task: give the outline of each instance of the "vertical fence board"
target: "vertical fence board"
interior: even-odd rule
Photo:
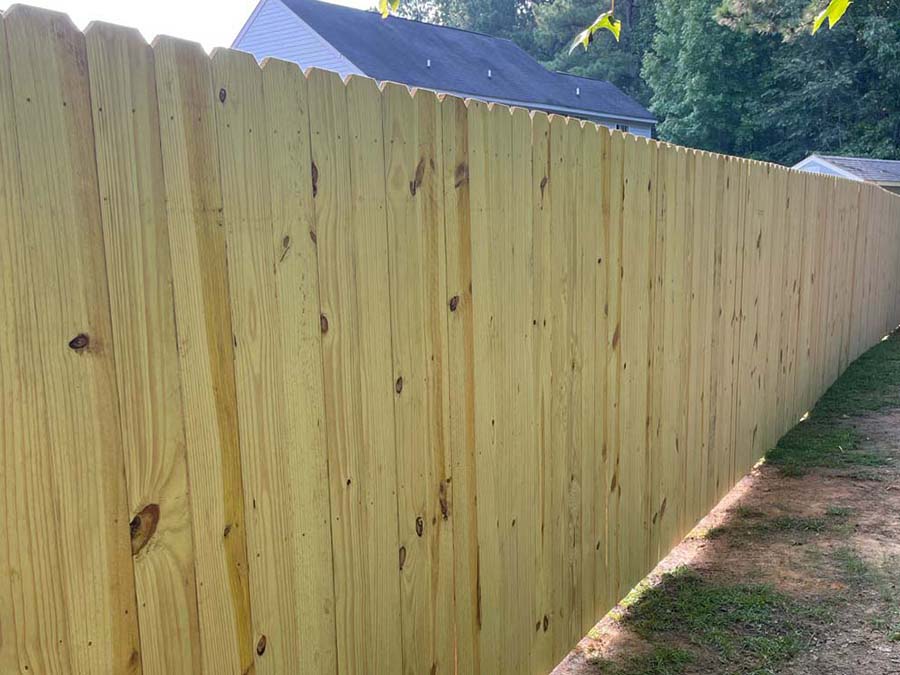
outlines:
[[[604,196],[603,212],[608,215],[607,219],[606,245],[608,265],[606,269],[607,295],[604,307],[607,314],[607,401],[605,409],[604,444],[607,451],[608,480],[607,505],[607,564],[609,573],[606,604],[611,607],[621,596],[623,571],[619,554],[623,536],[621,500],[622,488],[620,481],[622,469],[621,437],[622,433],[619,417],[622,374],[621,332],[622,328],[623,228],[623,189],[625,138],[622,133],[612,132],[610,143],[610,189]]]
[[[370,650],[362,640],[338,641],[338,667],[340,672],[381,672],[401,665],[402,622],[399,573],[405,562],[405,552],[398,543],[396,454],[393,411],[394,381],[392,377],[388,256],[384,198],[383,131],[380,93],[371,81],[353,77],[345,86],[335,74],[312,70],[309,75],[310,117],[315,184],[319,275],[322,313],[324,380],[331,497],[338,635],[367,635],[380,649]]]
[[[540,491],[540,448],[537,434],[539,427],[533,408],[536,384],[534,359],[536,318],[534,313],[535,279],[533,207],[532,118],[528,111],[515,107],[512,111],[511,146],[512,170],[510,192],[513,197],[510,204],[513,225],[508,243],[514,255],[513,275],[508,281],[508,300],[511,319],[507,328],[511,346],[509,360],[512,407],[510,422],[511,446],[514,455],[521,453],[522,462],[510,462],[509,480],[523,489],[514,492],[515,513],[509,524],[510,534],[515,540],[515,574],[511,576],[508,588],[515,598],[513,632],[532,636],[540,605],[537,595],[521,590],[538,588],[539,533],[541,514],[539,501],[533,497]],[[530,671],[534,655],[532,649],[521,649],[513,664],[519,672]]]
[[[654,241],[654,181],[650,145],[643,139],[627,137],[625,143],[621,271],[621,383],[619,407],[619,421],[621,437],[620,464],[622,530],[626,536],[619,544],[621,577],[619,592],[620,597],[646,573],[649,543],[645,535],[650,521],[644,491],[649,468],[647,453],[649,368],[648,364],[651,298],[649,288]]]
[[[606,224],[602,217],[602,202],[604,189],[601,178],[606,172],[603,162],[606,158],[603,143],[609,135],[595,124],[585,122],[582,133],[582,166],[579,174],[576,228],[578,239],[580,305],[576,329],[581,341],[576,365],[581,375],[580,417],[581,431],[581,465],[574,468],[580,476],[580,511],[582,515],[582,530],[579,543],[581,556],[577,598],[581,605],[579,630],[583,634],[595,623],[603,608],[597,586],[605,583],[605,476],[601,436],[602,394],[599,371],[606,355],[599,348],[606,333],[606,326],[601,297],[606,286],[600,281],[605,276],[602,234]]]
[[[448,307],[449,311],[448,334],[449,437],[451,470],[451,480],[446,497],[452,523],[454,586],[454,631],[457,667],[460,672],[479,673],[478,633],[479,629],[477,519],[475,498],[477,481],[476,476],[474,413],[474,343],[472,297],[472,272],[471,223],[469,197],[471,176],[468,147],[468,108],[463,100],[447,96],[441,103],[442,143],[444,155],[443,177]]]
[[[168,235],[153,52],[137,31],[93,23],[86,32],[101,209],[122,422],[130,518],[137,533],[132,544],[144,671],[150,673],[201,672],[201,647],[191,639],[199,630],[185,442],[172,290],[172,273]]]
[[[675,200],[674,185],[669,180],[675,159],[670,147],[663,144],[652,144],[656,157],[656,171],[653,177],[655,194],[653,221],[654,225],[652,248],[653,255],[648,283],[651,295],[650,313],[651,319],[649,342],[648,366],[653,376],[648,382],[647,457],[648,461],[647,510],[649,514],[648,545],[649,564],[658,559],[662,541],[663,523],[668,505],[665,495],[667,478],[662,472],[670,457],[662,432],[662,420],[665,412],[664,395],[665,383],[663,377],[666,361],[667,333],[667,320],[672,320],[672,316],[666,314],[667,293],[666,266],[677,262],[668,258],[667,239],[669,232],[668,216]]]
[[[437,168],[442,156],[440,114],[437,98],[428,91],[416,92],[414,98],[405,86],[388,84],[382,93],[385,135],[385,165],[391,284],[391,307],[394,373],[398,387],[393,405],[397,436],[400,543],[407,553],[402,573],[404,664],[406,673],[452,671],[452,603],[452,535],[446,501],[450,465],[447,433],[448,393],[445,376],[447,354],[446,279],[442,175]]]
[[[41,631],[58,639],[52,644],[34,644],[36,661],[77,672],[125,672],[141,670],[127,498],[113,340],[102,237],[85,39],[66,16],[18,5],[4,15],[23,201],[21,226],[28,250],[28,268],[17,282],[32,284],[34,331],[28,337],[35,352],[24,352],[30,377],[45,381],[42,405],[47,427],[46,446],[31,448],[51,490],[56,527],[40,526],[35,533],[41,541],[28,544],[54,553],[58,557],[47,561],[19,559],[20,564],[55,565],[47,574],[58,575],[61,595],[25,608]],[[71,657],[67,666],[44,653],[62,647]],[[63,598],[63,607],[52,606]]]
[[[226,263],[226,243],[221,218],[222,201],[209,59],[198,45],[163,37],[154,44],[164,170],[175,305],[185,417],[185,428],[195,550],[200,630],[205,672],[244,672],[253,665],[248,571],[237,419],[232,325]]]
[[[550,534],[545,527],[550,518],[549,459],[551,451],[551,409],[552,389],[550,371],[552,340],[551,262],[552,246],[552,194],[549,185],[551,170],[551,134],[550,118],[544,113],[534,112],[532,122],[532,247],[533,277],[532,281],[533,331],[534,335],[532,360],[534,373],[532,415],[534,419],[534,441],[536,445],[537,479],[535,490],[536,521],[533,536],[533,563],[536,569],[533,621],[534,625],[531,669],[538,672],[553,662],[552,634],[548,632],[552,584],[555,578],[554,568],[549,563],[552,549],[544,544]]]
[[[285,448],[284,469],[280,475],[286,495],[281,506],[289,516],[294,583],[299,597],[304,598],[304,608],[296,617],[301,652],[293,667],[297,672],[334,673],[337,666],[330,507],[322,365],[322,346],[317,263],[316,226],[311,169],[308,90],[306,78],[295,64],[269,59],[262,68],[262,86],[267,108],[269,180],[272,223],[269,245],[274,251],[275,289],[280,317],[282,363],[280,367],[284,393],[283,430]]]
[[[0,17],[0,177],[0,276],[0,309],[4,318],[0,335],[0,402],[3,412],[0,458],[2,467],[3,497],[0,501],[0,518],[4,534],[0,547],[0,563],[4,571],[0,585],[0,671],[13,672],[27,668],[34,672],[67,673],[73,669],[73,645],[69,638],[69,613],[64,592],[63,549],[65,544],[59,533],[46,525],[60,521],[56,482],[47,479],[55,474],[49,449],[51,433],[45,409],[48,383],[43,379],[40,346],[34,337],[41,335],[34,287],[29,276],[34,263],[29,258],[29,232],[23,211],[24,196],[18,155],[14,98],[11,86],[5,15]]]

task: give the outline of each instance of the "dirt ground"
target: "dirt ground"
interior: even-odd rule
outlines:
[[[553,675],[595,675],[600,673],[642,675],[787,673],[793,675],[862,673],[876,675],[900,674],[900,411],[896,407],[851,417],[841,414],[829,424],[855,436],[855,453],[851,461],[829,459],[824,466],[806,466],[800,471],[768,462],[755,468],[646,579],[643,585],[605,617],[556,669]],[[841,454],[845,450],[835,441],[828,452]]]

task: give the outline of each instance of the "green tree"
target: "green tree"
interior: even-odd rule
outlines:
[[[765,131],[755,117],[755,100],[762,94],[775,40],[771,37],[734,31],[716,21],[714,0],[659,0],[656,15],[656,28],[651,47],[644,59],[642,74],[652,92],[651,108],[661,119],[658,129],[660,137],[677,143],[699,148],[736,154],[751,154]]]

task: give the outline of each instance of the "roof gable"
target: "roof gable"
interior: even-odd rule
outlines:
[[[379,14],[312,0],[283,0],[284,4],[368,76],[381,81],[393,81],[432,90],[532,106],[594,113],[599,116],[624,117],[655,122],[649,111],[609,83],[550,72],[511,41],[464,30],[393,17],[383,20]]]

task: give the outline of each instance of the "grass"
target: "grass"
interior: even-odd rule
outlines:
[[[721,664],[728,664],[729,672],[750,674],[765,672],[801,652],[809,640],[812,630],[811,614],[798,602],[763,584],[716,584],[707,581],[689,568],[680,568],[663,576],[658,585],[647,589],[628,608],[620,621],[654,646],[650,653],[631,657],[619,666],[604,664],[600,672],[640,675],[677,675],[698,658],[696,651],[665,646],[655,641],[663,636],[708,652],[707,657]]]
[[[843,546],[831,551],[832,558],[836,564],[842,579],[851,589],[849,601],[868,606],[875,614],[868,619],[874,629],[884,633],[888,640],[895,642],[900,641],[900,605],[897,588],[900,583],[900,560],[896,557],[886,557],[880,565],[873,564],[860,556],[858,552],[848,546]],[[876,595],[880,602],[873,602]]]
[[[833,525],[826,518],[788,515],[781,515],[771,518],[759,519],[763,514],[759,516],[752,516],[754,522],[747,523],[741,520],[712,528],[707,532],[706,537],[710,539],[718,538],[726,535],[739,536],[758,536],[770,534],[783,534],[787,533],[804,534],[812,534],[824,532]]]
[[[594,665],[598,666],[599,672],[608,675],[681,675],[685,670],[695,659],[694,655],[690,652],[681,648],[664,646],[655,646],[649,653],[630,656],[622,664],[613,664],[602,659],[593,660]]]
[[[777,466],[783,475],[793,477],[805,475],[812,467],[849,470],[887,465],[891,462],[881,455],[860,448],[859,439],[855,430],[842,423],[843,419],[890,407],[900,406],[900,334],[894,332],[885,340],[859,357],[835,382],[818,402],[806,420],[798,424],[780,439],[776,445],[766,456],[767,463]],[[859,480],[865,480],[873,474],[858,470]]]
[[[851,548],[847,546],[843,546],[836,549],[832,552],[832,556],[841,571],[842,576],[847,583],[851,585],[857,585],[870,584],[878,579],[877,570],[871,566],[863,559]]]

